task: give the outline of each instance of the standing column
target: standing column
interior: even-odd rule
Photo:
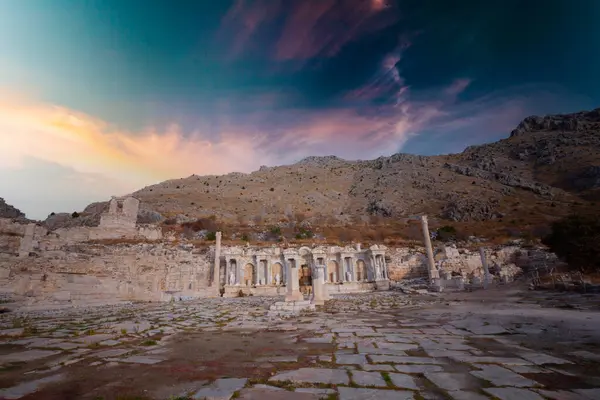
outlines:
[[[489,271],[487,262],[484,248],[480,246],[479,250],[483,268],[484,270],[484,278],[483,283],[484,289],[486,289],[489,283]]]
[[[358,282],[357,275],[357,263],[355,258],[354,257],[350,259],[350,261],[352,268],[351,267],[352,273],[352,281],[357,282]]]
[[[292,259],[294,260],[289,260],[289,265],[287,273],[288,278],[287,283],[287,291],[285,301],[303,301],[304,297],[299,290],[298,264],[296,259]]]
[[[435,263],[428,225],[427,215],[423,215],[421,218],[423,232],[427,255],[428,263],[428,269],[430,281],[431,284],[433,279],[439,279],[439,274],[435,267]]]
[[[389,279],[388,272],[388,268],[387,264],[385,260],[385,255],[382,255],[383,273],[383,275],[385,279]]]
[[[268,285],[272,284],[272,266],[271,261],[269,256],[265,262],[267,263],[266,265],[266,269],[267,273],[266,282]]]
[[[236,258],[236,269],[237,267],[236,276],[236,285],[242,285],[243,275],[243,268],[239,259],[240,258]]]
[[[215,279],[217,282],[217,286],[219,286],[220,268],[221,245],[221,241],[222,233],[217,231],[216,235],[215,250],[215,254],[214,265],[213,278],[210,286],[214,285]],[[228,279],[227,274],[227,270],[226,273],[226,284]]]

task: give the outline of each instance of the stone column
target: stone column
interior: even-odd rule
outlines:
[[[386,262],[385,259],[385,255],[382,255],[383,273],[383,275],[385,279],[389,279],[388,271],[388,267]]]
[[[328,298],[327,293],[326,294],[327,289],[325,285],[324,278],[325,267],[322,265],[316,265],[315,268],[315,277],[313,280],[313,293],[312,297],[311,302],[316,305],[323,305]]]
[[[431,281],[434,279],[439,279],[439,275],[435,267],[435,263],[428,225],[427,215],[423,215],[421,218],[422,227],[427,255],[428,263],[428,268],[430,283],[434,283]]]
[[[220,266],[221,248],[221,244],[222,232],[216,232],[215,252],[214,259],[214,263],[213,282],[210,284],[213,285],[215,280],[217,281],[217,286],[219,286]],[[225,271],[226,279],[226,283],[228,282],[227,269],[228,269],[226,266],[226,273]]]
[[[242,285],[243,281],[243,268],[242,263],[241,263],[239,258],[235,257],[236,263],[236,270],[237,268],[236,275],[236,285]]]
[[[358,282],[357,275],[357,262],[355,258],[353,256],[350,260],[351,265],[352,277],[352,281],[357,282]]]
[[[298,264],[297,259],[288,260],[289,265],[287,268],[287,291],[285,301],[303,301],[304,299],[303,295],[299,290],[299,285]]]
[[[489,271],[485,253],[485,249],[481,246],[479,249],[483,268],[484,272],[483,285],[484,289],[486,289],[489,283]]]

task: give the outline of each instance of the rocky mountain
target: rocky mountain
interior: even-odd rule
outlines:
[[[18,209],[13,206],[6,203],[4,199],[0,197],[0,218],[9,218],[13,219],[20,218],[25,218],[25,214],[23,213]]]
[[[307,158],[295,164],[276,167],[262,167],[253,173],[232,173],[221,176],[191,176],[146,187],[134,193],[147,208],[180,222],[211,216],[229,224],[268,224],[286,220],[307,220],[320,225],[345,224],[352,222],[396,220],[423,212],[450,221],[505,221],[509,219],[526,223],[534,220],[543,222],[568,213],[575,207],[594,207],[594,200],[600,200],[600,109],[587,112],[540,117],[534,116],[524,119],[508,138],[494,143],[469,147],[460,154],[429,156],[399,154],[366,161],[348,161],[332,156]]]

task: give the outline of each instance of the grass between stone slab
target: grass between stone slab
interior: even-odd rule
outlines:
[[[390,377],[388,372],[381,372],[381,374],[384,380],[388,386],[388,387],[392,388],[396,388],[395,387]]]

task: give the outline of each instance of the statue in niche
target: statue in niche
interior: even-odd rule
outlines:
[[[278,272],[275,276],[275,281],[276,285],[280,285],[281,283],[281,278],[279,273]]]
[[[232,271],[229,276],[229,283],[231,286],[235,285],[236,282],[235,275]]]
[[[346,271],[346,279],[347,281],[351,281],[351,275],[350,271]]]
[[[379,265],[376,265],[376,278],[377,280],[381,280],[382,279],[382,275],[381,268]]]

